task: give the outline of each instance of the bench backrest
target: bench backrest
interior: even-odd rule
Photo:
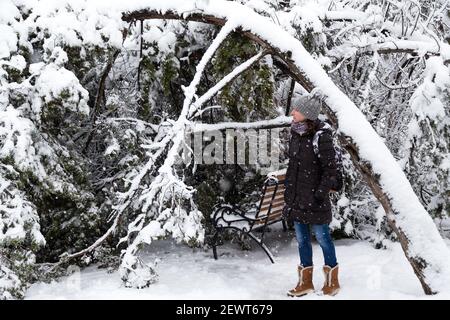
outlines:
[[[262,194],[257,214],[255,218],[257,219],[256,224],[260,224],[269,223],[274,220],[279,220],[282,214],[282,210],[284,206],[284,195],[285,187],[284,183],[285,179],[285,174],[280,174],[278,175],[269,177],[265,183],[263,187]]]

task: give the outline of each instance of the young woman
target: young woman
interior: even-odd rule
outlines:
[[[311,239],[311,229],[322,249],[325,263],[323,269],[325,280],[322,291],[326,295],[336,295],[340,288],[338,280],[338,265],[335,252],[335,248],[330,234],[329,227],[332,217],[329,194],[336,182],[336,169],[335,152],[329,125],[318,119],[321,103],[318,99],[301,96],[293,100],[291,134],[289,145],[289,162],[286,177],[285,201],[286,205],[285,210],[289,212],[289,219],[293,219],[300,258],[300,264],[298,268],[299,281],[294,289],[288,291],[288,296],[300,296],[314,292],[313,280],[313,265]],[[318,129],[324,130],[320,135],[317,155],[314,151],[313,140],[314,135]]]

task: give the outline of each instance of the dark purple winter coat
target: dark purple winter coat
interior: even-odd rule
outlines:
[[[284,199],[287,206],[292,209],[291,214],[291,218],[301,223],[310,224],[328,224],[332,221],[331,205],[329,197],[329,192],[336,180],[337,169],[331,131],[326,129],[321,135],[318,143],[319,149],[318,156],[314,153],[312,141],[315,132],[320,129],[329,128],[329,125],[318,119],[313,122],[312,129],[302,136],[291,130],[291,136],[289,144],[289,162],[286,174]]]

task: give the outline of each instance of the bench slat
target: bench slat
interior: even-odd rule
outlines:
[[[272,192],[264,194],[263,198],[266,199],[271,199],[274,193]],[[280,190],[275,193],[276,196],[283,195],[284,195],[285,191],[284,189],[282,190]]]
[[[267,200],[270,200],[274,194],[272,191],[270,194],[268,194],[266,193],[262,198],[265,200],[263,201]],[[286,190],[281,190],[275,193],[275,197],[279,197],[284,195],[285,191]]]
[[[268,218],[268,222],[275,220],[281,217],[282,213],[282,210],[279,210],[269,216]],[[256,224],[261,224],[265,223],[265,218],[266,220],[267,216],[262,216],[264,217],[260,217],[255,223]]]
[[[276,185],[272,185],[274,186],[270,186],[266,187],[266,191],[265,194],[270,193],[272,193],[275,189]],[[279,184],[277,188],[277,192],[281,190],[284,190],[285,188],[284,184]]]
[[[276,207],[280,205],[284,205],[284,197],[280,197],[282,198],[275,198],[273,202],[272,203],[272,208]],[[260,210],[263,211],[269,208],[270,204],[270,202],[266,202],[268,203],[263,203]]]
[[[269,214],[269,216],[276,213],[276,212],[281,210],[281,212],[284,206],[284,203],[281,203],[277,205],[272,207],[269,213],[269,211],[268,208],[259,212],[258,217],[259,219],[262,216],[267,216],[265,215]]]
[[[285,188],[284,181],[287,175],[283,174],[281,175],[277,175],[278,182],[274,184],[266,186],[263,194],[261,198],[261,206],[259,211],[256,216],[257,221],[254,223],[259,225],[265,223],[266,219],[270,222],[281,218],[283,208],[285,204],[284,199]]]
[[[272,196],[268,196],[263,199],[262,206],[269,204],[272,200]],[[275,201],[280,199],[284,199],[284,193],[279,193],[281,194],[276,194],[273,200]]]
[[[271,200],[273,196],[273,193],[269,194],[267,194],[263,197],[263,201]],[[284,196],[284,190],[276,193],[275,194],[274,198],[279,198]]]

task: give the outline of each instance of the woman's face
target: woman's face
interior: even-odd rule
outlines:
[[[293,121],[296,122],[301,122],[306,120],[306,117],[300,112],[296,110],[292,110],[291,115],[293,117]]]

